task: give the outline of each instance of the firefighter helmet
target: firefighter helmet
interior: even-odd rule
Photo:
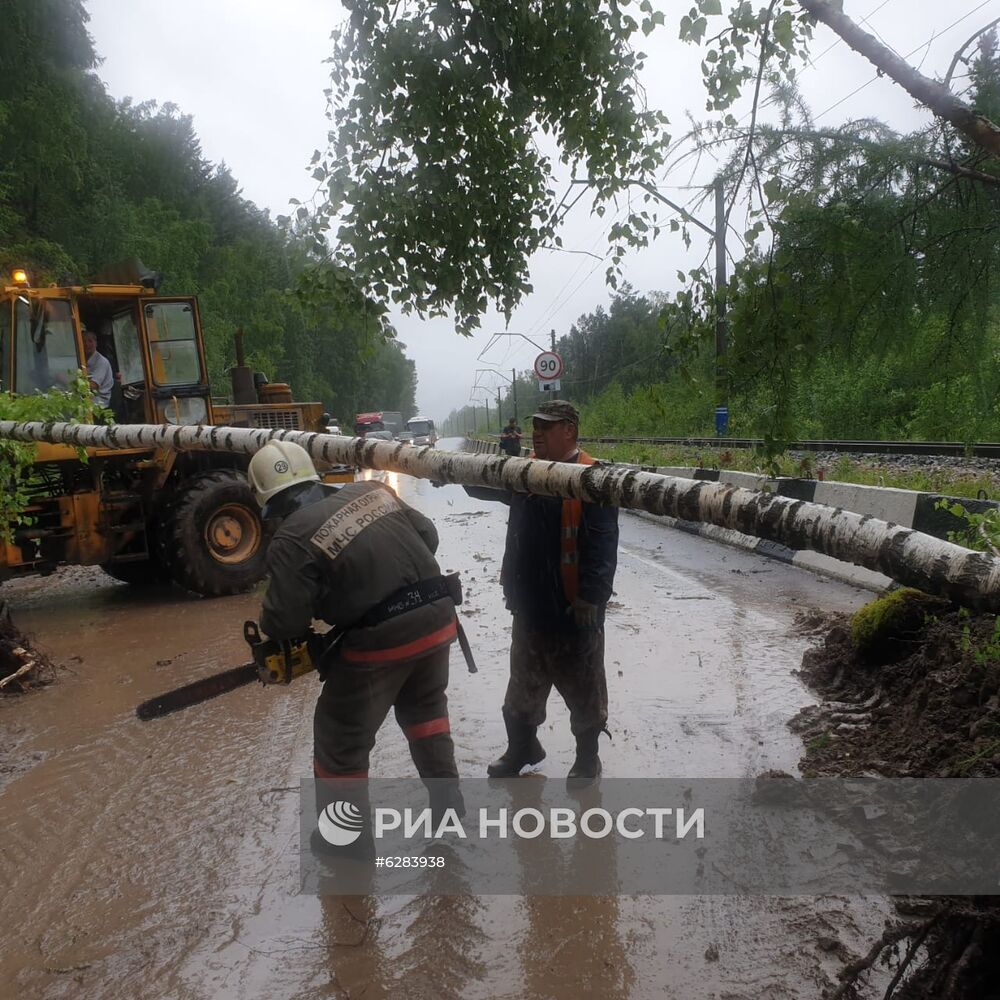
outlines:
[[[300,444],[279,440],[269,442],[253,455],[248,468],[248,480],[258,503],[262,507],[275,496],[292,486],[311,481],[319,481],[319,476],[307,451]]]

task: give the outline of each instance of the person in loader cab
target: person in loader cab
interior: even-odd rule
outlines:
[[[97,350],[98,343],[96,334],[85,327],[82,332],[82,337],[90,386],[94,396],[94,401],[102,407],[108,407],[115,380],[111,364],[106,357]]]
[[[367,782],[370,755],[378,730],[391,707],[407,739],[413,762],[429,789],[432,810],[462,809],[446,697],[450,646],[457,636],[457,614],[434,556],[439,538],[433,522],[401,500],[387,485],[370,480],[336,487],[322,485],[311,459],[301,445],[273,440],[254,454],[247,475],[265,521],[281,520],[266,555],[269,581],[260,619],[260,628],[275,640],[304,637],[314,618],[329,623],[341,637],[318,664],[324,683],[314,714],[314,758],[318,813],[332,800],[345,798],[349,787]]]

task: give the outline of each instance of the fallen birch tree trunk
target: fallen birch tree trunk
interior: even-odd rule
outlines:
[[[796,550],[808,549],[884,574],[894,580],[975,609],[1000,612],[1000,558],[961,547],[914,530],[844,510],[714,482],[688,480],[611,466],[586,466],[503,456],[452,453],[402,444],[297,431],[196,426],[47,424],[0,421],[0,437],[21,441],[62,443],[87,448],[158,448],[253,453],[270,440],[281,439],[298,442],[317,460],[396,472],[431,480],[578,499],[712,524],[777,542]]]

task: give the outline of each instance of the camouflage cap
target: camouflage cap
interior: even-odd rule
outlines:
[[[579,413],[571,403],[561,400],[552,400],[540,404],[537,411],[532,415],[532,419],[538,419],[555,422],[560,421],[565,421],[579,427]]]

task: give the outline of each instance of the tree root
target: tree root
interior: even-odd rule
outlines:
[[[824,701],[818,706],[823,712],[849,714],[867,714],[880,703],[884,696],[884,691],[878,687],[871,696],[863,701],[858,702],[846,701]]]
[[[824,994],[824,1000],[837,1000],[858,995],[858,980],[881,960],[885,961],[905,939],[909,939],[905,952],[881,1000],[968,1000],[982,996],[983,985],[995,979],[996,926],[1000,923],[1000,908],[985,902],[979,906],[974,901],[954,899],[940,905],[924,920],[888,927],[864,956],[846,966],[839,974],[840,983],[836,990]]]
[[[32,658],[27,658],[17,670],[0,679],[0,691],[9,684],[19,679],[37,667],[37,662]],[[23,648],[19,647],[12,651],[12,655],[23,654],[27,654]]]
[[[842,1000],[854,986],[857,979],[872,968],[884,950],[904,939],[920,932],[925,923],[910,923],[887,929],[864,957],[849,964],[840,972],[839,977],[842,981],[838,988],[825,1000]]]
[[[23,691],[28,685],[42,680],[43,671],[54,672],[52,665],[44,654],[32,648],[30,642],[13,624],[6,602],[0,601],[0,692]]]
[[[977,924],[973,930],[966,945],[958,959],[953,965],[945,981],[944,1000],[952,1000],[959,996],[958,991],[961,980],[970,967],[974,959],[981,950],[981,944],[985,929],[982,924]]]
[[[910,965],[917,952],[931,930],[938,922],[945,911],[939,910],[927,921],[911,943],[893,978],[890,982],[883,996],[883,1000],[891,1000],[896,988],[902,979],[906,970]]]

